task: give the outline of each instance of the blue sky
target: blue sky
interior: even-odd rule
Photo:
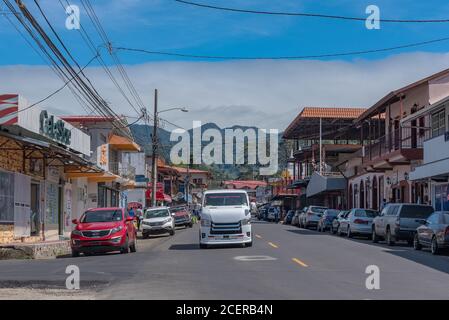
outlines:
[[[383,23],[380,30],[367,30],[362,22],[331,20],[301,17],[268,16],[226,12],[188,6],[169,0],[97,0],[93,2],[100,19],[114,45],[118,46],[199,54],[253,56],[304,55],[387,47],[439,38],[449,36],[449,24],[391,24]],[[382,0],[372,1],[342,0],[338,1],[294,0],[275,1],[267,0],[196,0],[199,2],[239,8],[294,12],[306,12],[363,17],[367,16],[365,10],[368,5],[375,4],[380,8],[382,18],[403,19],[426,19],[447,18],[449,14],[449,2],[441,0],[423,1],[399,0],[392,1]],[[0,22],[0,50],[2,54],[1,65],[24,64],[42,64],[42,60],[30,50],[14,29],[2,18]],[[44,0],[42,6],[70,48],[81,61],[89,60],[91,55],[78,32],[64,29],[65,14],[58,1]],[[121,58],[125,63],[136,64],[149,61],[170,60],[179,60],[179,58],[154,56],[131,53],[120,53]],[[95,32],[81,4],[81,22],[88,30],[95,42],[100,45],[101,41]],[[449,47],[449,42],[419,48],[430,52],[445,52]],[[366,55],[365,59],[378,59],[384,57],[387,53]],[[39,16],[33,1],[25,1],[32,12]],[[400,52],[417,51],[415,47]],[[73,5],[80,1],[72,0]]]
[[[449,41],[432,45],[391,52],[360,56],[301,61],[206,61],[123,52],[118,53],[137,89],[151,109],[153,88],[160,88],[162,104],[168,106],[189,106],[192,112],[187,115],[167,114],[172,121],[187,127],[194,120],[213,121],[223,125],[245,124],[284,129],[303,106],[338,106],[369,107],[388,92],[449,66]],[[225,12],[187,6],[171,0],[94,0],[93,4],[101,22],[114,46],[192,54],[246,56],[306,55],[382,48],[435,39],[449,36],[449,23],[435,24],[382,24],[380,30],[367,30],[363,22],[344,21],[299,17],[267,16]],[[194,0],[203,3],[248,9],[315,13],[364,17],[366,6],[374,4],[380,7],[382,19],[441,19],[449,17],[449,2],[441,0],[418,1],[406,0],[343,0],[335,1],[301,0]],[[19,92],[32,102],[40,99],[60,87],[61,82],[29,47],[4,17],[0,16],[0,92]],[[77,31],[65,29],[66,14],[57,0],[40,0],[42,7],[68,47],[82,66],[93,57]],[[95,64],[85,70],[100,92],[118,112],[127,114],[131,112],[102,70]],[[65,90],[46,103],[46,107],[60,113],[83,113],[69,92]],[[81,5],[81,22],[97,46],[101,41]],[[45,25],[32,0],[24,0],[31,12]],[[103,49],[102,54],[107,62],[112,62]],[[78,0],[70,0],[74,4],[80,4]]]

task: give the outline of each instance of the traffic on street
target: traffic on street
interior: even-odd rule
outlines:
[[[149,301],[149,306],[132,308],[134,316],[152,317],[153,306],[168,316],[209,318],[244,315],[270,317],[282,309],[293,312],[330,310],[335,313],[358,314],[351,307],[321,308],[322,300],[449,300],[449,38],[444,28],[449,22],[447,0],[413,1],[282,1],[168,0],[164,1],[94,0],[39,1],[35,0],[0,0],[0,300],[64,300]],[[318,300],[317,308],[294,302]],[[65,310],[85,310],[79,306]]]

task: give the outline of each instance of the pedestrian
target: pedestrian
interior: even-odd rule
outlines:
[[[385,207],[387,203],[385,197],[383,200],[382,198],[380,209],[381,212]]]

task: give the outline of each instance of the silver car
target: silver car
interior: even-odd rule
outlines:
[[[380,214],[377,211],[365,209],[352,209],[349,213],[345,219],[341,220],[337,232],[340,236],[344,234],[349,238],[352,238],[354,235],[369,236],[372,234],[372,226],[374,218]]]
[[[436,255],[440,253],[441,250],[449,248],[449,212],[435,212],[426,220],[422,220],[423,225],[417,228],[417,230],[414,241],[414,250],[420,250],[424,247],[430,247],[432,254]]]
[[[305,229],[307,229],[311,227],[317,228],[318,224],[319,221],[324,213],[328,208],[324,207],[314,206],[309,206],[305,212],[300,216],[300,226]]]

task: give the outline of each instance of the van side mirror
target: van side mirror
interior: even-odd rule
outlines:
[[[72,222],[74,225],[78,225],[79,223],[78,219],[73,219]]]

